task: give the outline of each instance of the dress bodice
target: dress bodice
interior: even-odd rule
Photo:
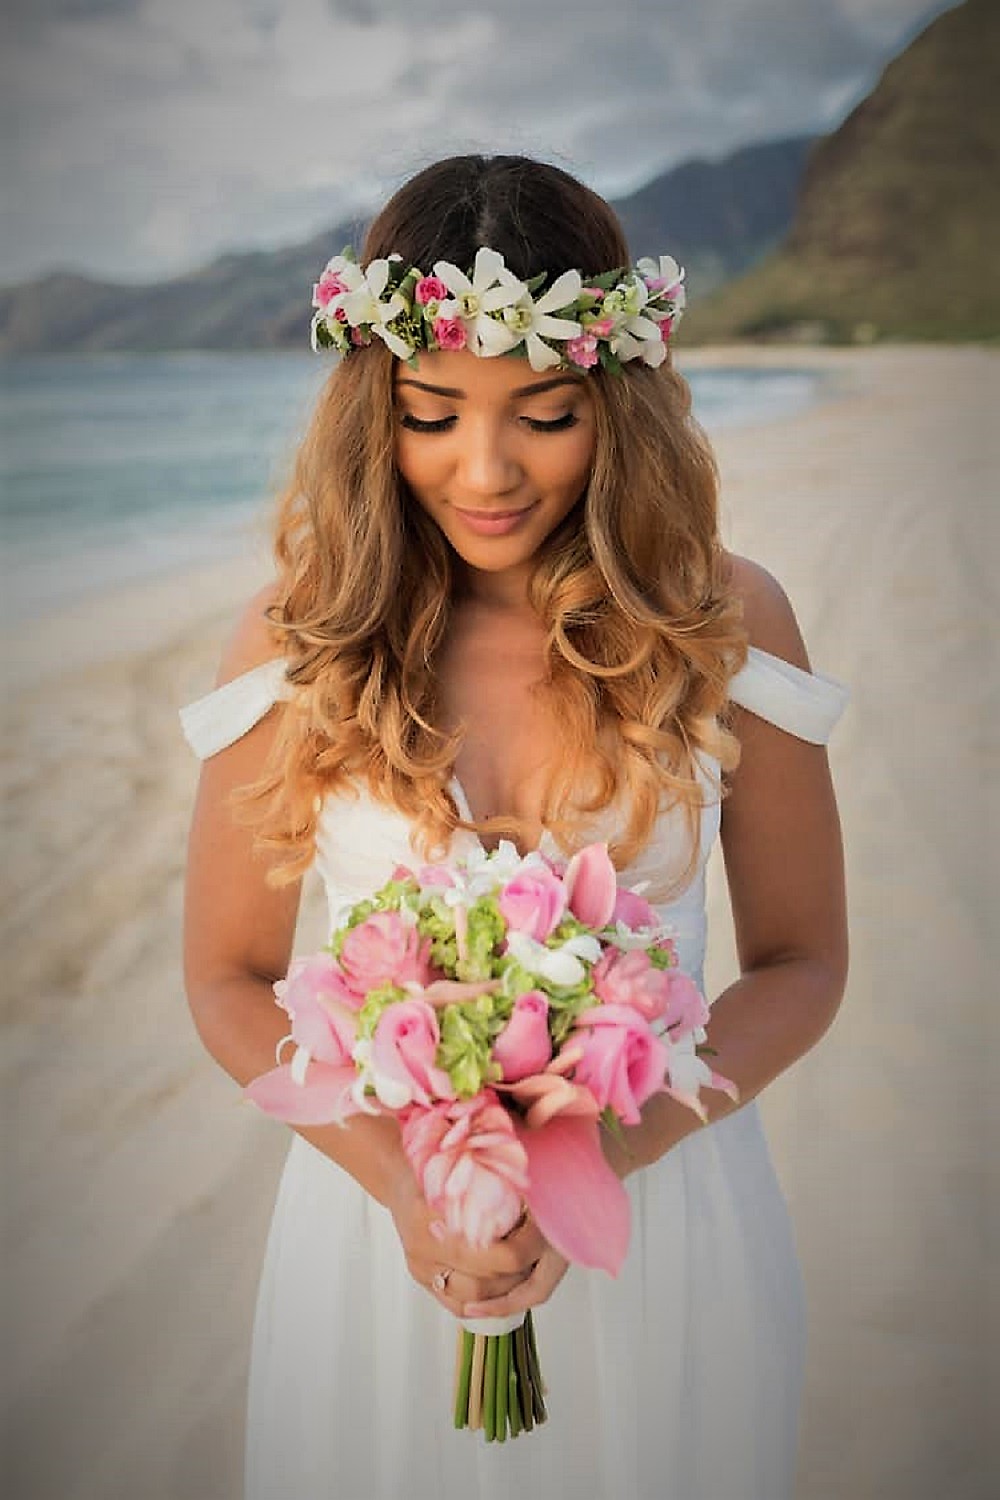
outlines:
[[[620,878],[628,886],[644,885],[644,895],[673,930],[681,965],[701,987],[706,935],[705,868],[722,820],[717,788],[718,762],[706,756],[695,768],[703,789],[698,858],[693,875],[679,895],[664,901],[665,888],[688,860],[687,821],[682,808],[665,808],[657,820],[650,840]],[[395,865],[421,858],[411,845],[411,826],[401,812],[374,799],[363,785],[351,791],[328,795],[319,809],[315,866],[323,881],[331,917],[385,882]],[[746,664],[729,682],[730,699],[788,732],[816,744],[825,744],[850,699],[848,689],[834,678],[805,671],[776,656],[751,646]],[[295,692],[285,675],[285,659],[278,656],[238,676],[180,710],[181,727],[190,746],[200,758],[207,758],[241,737],[279,700]],[[478,845],[476,834],[460,829],[454,832],[448,855],[457,860]],[[615,811],[609,808],[593,826],[595,837],[612,837]],[[472,816],[461,783],[454,777],[450,788],[463,818]],[[547,834],[541,846],[559,850]]]

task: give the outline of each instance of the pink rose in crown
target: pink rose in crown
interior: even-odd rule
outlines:
[[[548,1001],[540,991],[529,991],[516,999],[509,1021],[494,1043],[492,1057],[501,1066],[503,1081],[513,1083],[542,1071],[550,1061],[552,1054],[552,1043],[548,1028]]]
[[[528,1187],[527,1155],[516,1134],[512,1120],[493,1090],[487,1088],[471,1099],[439,1104],[428,1110],[414,1110],[402,1124],[402,1143],[430,1209],[442,1217],[450,1233],[462,1235],[470,1245],[483,1249],[510,1231],[521,1215],[523,1196]]]
[[[346,984],[362,1000],[372,990],[389,983],[401,985],[411,982],[423,985],[434,976],[429,960],[430,942],[422,942],[415,927],[404,922],[398,912],[376,912],[350,931],[344,939],[339,960]]]
[[[429,1106],[434,1098],[454,1098],[454,1091],[447,1073],[434,1064],[440,1035],[435,1008],[422,1000],[415,999],[388,1004],[377,1023],[371,1044],[370,1065],[376,1092],[381,1102],[391,1109],[401,1109],[410,1104]]]
[[[641,1015],[630,1006],[604,1004],[582,1013],[571,1035],[571,1043],[583,1049],[574,1071],[574,1082],[588,1087],[601,1111],[609,1106],[625,1125],[639,1124],[641,1106],[663,1086],[670,1055],[662,1041],[651,1033]]]
[[[611,922],[618,893],[615,871],[605,842],[588,846],[572,857],[563,878],[570,910],[585,925],[600,930]]]
[[[509,929],[526,934],[539,942],[544,942],[559,924],[566,910],[567,894],[563,881],[544,864],[523,870],[503,887],[498,902],[501,913]]]
[[[339,275],[325,270],[321,275],[319,282],[313,287],[313,306],[325,309],[334,297],[349,290]]]
[[[607,317],[593,322],[587,325],[587,332],[598,338],[605,338],[610,336],[614,330],[615,323],[613,318]]]
[[[440,278],[433,276],[425,276],[418,280],[414,289],[415,299],[422,307],[432,302],[439,302],[447,299],[450,294],[447,286]]]
[[[597,364],[599,356],[597,339],[592,334],[588,333],[566,340],[566,353],[571,362],[581,368],[591,368]]]
[[[661,320],[659,324],[660,335],[663,342],[668,342],[675,322],[672,316]]]
[[[444,350],[460,350],[466,348],[466,332],[463,323],[457,318],[438,317],[433,322],[432,327],[435,340],[438,346]]]

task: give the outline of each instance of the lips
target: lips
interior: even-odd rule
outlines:
[[[473,531],[481,535],[504,535],[515,529],[536,508],[534,503],[525,507],[509,510],[470,510],[454,507],[455,514]]]

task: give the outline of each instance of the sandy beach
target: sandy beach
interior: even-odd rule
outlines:
[[[987,802],[997,767],[997,422],[1000,356],[969,348],[794,349],[687,353],[681,368],[741,363],[820,367],[829,378],[825,399],[794,419],[725,432],[718,440],[725,544],[769,567],[793,600],[814,668],[847,682],[854,698],[829,747],[848,857],[852,963],[847,999],[829,1036],[761,1097],[776,1164],[792,1210],[809,1296],[810,1344],[799,1500],[985,1500],[998,1482],[987,1351],[1000,1343],[996,1273],[997,1026],[987,972],[995,961],[996,805]],[[255,1283],[288,1132],[257,1115],[199,1046],[181,986],[180,921],[186,833],[199,765],[182,738],[176,710],[212,687],[220,649],[243,602],[271,571],[263,546],[256,555],[117,592],[7,635],[3,769],[7,812],[3,926],[5,1493],[18,1500],[239,1500],[244,1389]],[[709,995],[737,974],[719,849],[710,864]],[[324,939],[319,879],[307,882],[296,946],[303,953]]]

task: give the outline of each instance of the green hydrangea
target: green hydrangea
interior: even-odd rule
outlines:
[[[497,962],[497,950],[506,933],[506,927],[496,896],[485,896],[480,898],[469,908],[467,922],[466,957],[457,961],[456,972],[458,978],[466,983],[495,977]]]
[[[506,1021],[498,1011],[493,996],[483,995],[472,1001],[449,1005],[440,1013],[441,1039],[437,1052],[437,1062],[448,1074],[457,1095],[462,1098],[471,1098],[487,1084],[499,1081],[503,1071],[490,1057],[493,1042]]]
[[[396,986],[388,984],[369,991],[359,1013],[357,1034],[360,1039],[370,1040],[384,1011],[391,1005],[409,999],[407,992]]]
[[[418,910],[417,928],[421,938],[431,940],[430,959],[435,966],[450,975],[454,974],[457,961],[457,949],[453,910],[447,906],[442,896],[436,894],[424,898]]]

